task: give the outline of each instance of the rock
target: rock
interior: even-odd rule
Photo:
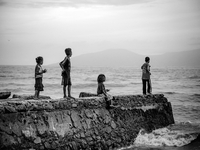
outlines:
[[[11,93],[12,92],[0,92],[0,99],[6,99],[10,97]]]
[[[105,132],[109,134],[111,132],[112,132],[111,126],[110,128],[109,126],[105,128]]]
[[[41,138],[40,137],[36,137],[36,139],[34,141],[35,144],[41,143]]]
[[[77,104],[75,103],[73,103],[72,106],[73,108],[77,108]]]
[[[44,145],[46,149],[51,149],[51,144],[50,144],[47,142],[45,142]]]
[[[17,112],[17,111],[14,107],[8,106],[6,106],[4,107],[6,112],[11,113]]]
[[[111,126],[114,130],[116,127],[116,125],[114,121],[111,122]]]
[[[90,93],[82,92],[79,94],[79,98],[82,97],[96,97],[97,95],[98,94]]]
[[[29,100],[34,99],[34,95],[21,95],[13,94],[13,98],[18,98],[26,100]],[[39,99],[52,99],[48,96],[41,96],[43,95],[39,96]]]

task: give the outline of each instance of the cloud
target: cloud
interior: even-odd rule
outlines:
[[[151,2],[156,0],[0,0],[0,6],[7,6],[24,7],[77,7],[85,5],[112,5],[114,6],[129,5],[142,3],[146,3]]]

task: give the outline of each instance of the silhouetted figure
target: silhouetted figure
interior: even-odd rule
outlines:
[[[111,95],[107,93],[109,90],[110,89],[105,89],[105,86],[103,82],[107,81],[106,80],[106,78],[104,74],[100,74],[97,79],[98,85],[97,90],[97,94],[98,96],[102,96],[105,97],[106,102],[107,106],[106,105],[107,108],[114,107],[112,103],[112,101],[113,97]]]
[[[43,71],[42,67],[43,61],[43,57],[40,56],[36,58],[36,62],[37,64],[35,68],[35,99],[38,99],[39,97],[40,91],[41,91],[45,90],[42,88],[44,87],[42,82],[43,74],[44,73],[48,72],[47,71],[45,68]]]
[[[150,58],[148,57],[145,58],[145,63],[141,66],[142,72],[142,76],[143,90],[143,95],[146,95],[147,93],[150,94],[152,93],[152,89],[150,75],[151,75],[150,71],[150,67],[151,67],[149,63],[150,62]],[[146,89],[146,83],[147,85],[147,92]]]
[[[63,85],[63,90],[64,98],[66,98],[67,97],[66,94],[66,87],[68,86],[68,98],[69,97],[74,98],[71,95],[71,84],[72,86],[71,78],[71,74],[70,76],[71,70],[71,64],[70,57],[72,56],[72,52],[71,48],[66,48],[65,51],[66,56],[63,61],[62,60],[59,64],[62,69],[62,74],[61,72],[62,80],[61,85]]]

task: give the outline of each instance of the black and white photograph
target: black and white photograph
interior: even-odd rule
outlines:
[[[200,0],[0,0],[0,150],[200,150]]]

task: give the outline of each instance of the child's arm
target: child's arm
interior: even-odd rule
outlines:
[[[64,68],[62,64],[63,61],[62,60],[59,64],[62,70],[64,70]]]
[[[44,68],[43,73],[46,73],[48,71],[45,69]]]
[[[150,67],[152,66],[148,65],[147,68],[147,70],[151,76]]]
[[[104,95],[107,96],[107,92],[105,88],[104,83],[102,86],[102,90]]]
[[[141,67],[141,69],[144,69],[144,63]]]
[[[39,75],[43,74],[43,70],[38,66],[36,66],[35,71],[36,76]]]
[[[111,89],[106,89],[106,92],[109,92],[110,90]]]
[[[59,63],[59,64],[63,71],[65,71],[64,66],[65,62],[66,64],[67,58],[66,56],[65,59]]]

